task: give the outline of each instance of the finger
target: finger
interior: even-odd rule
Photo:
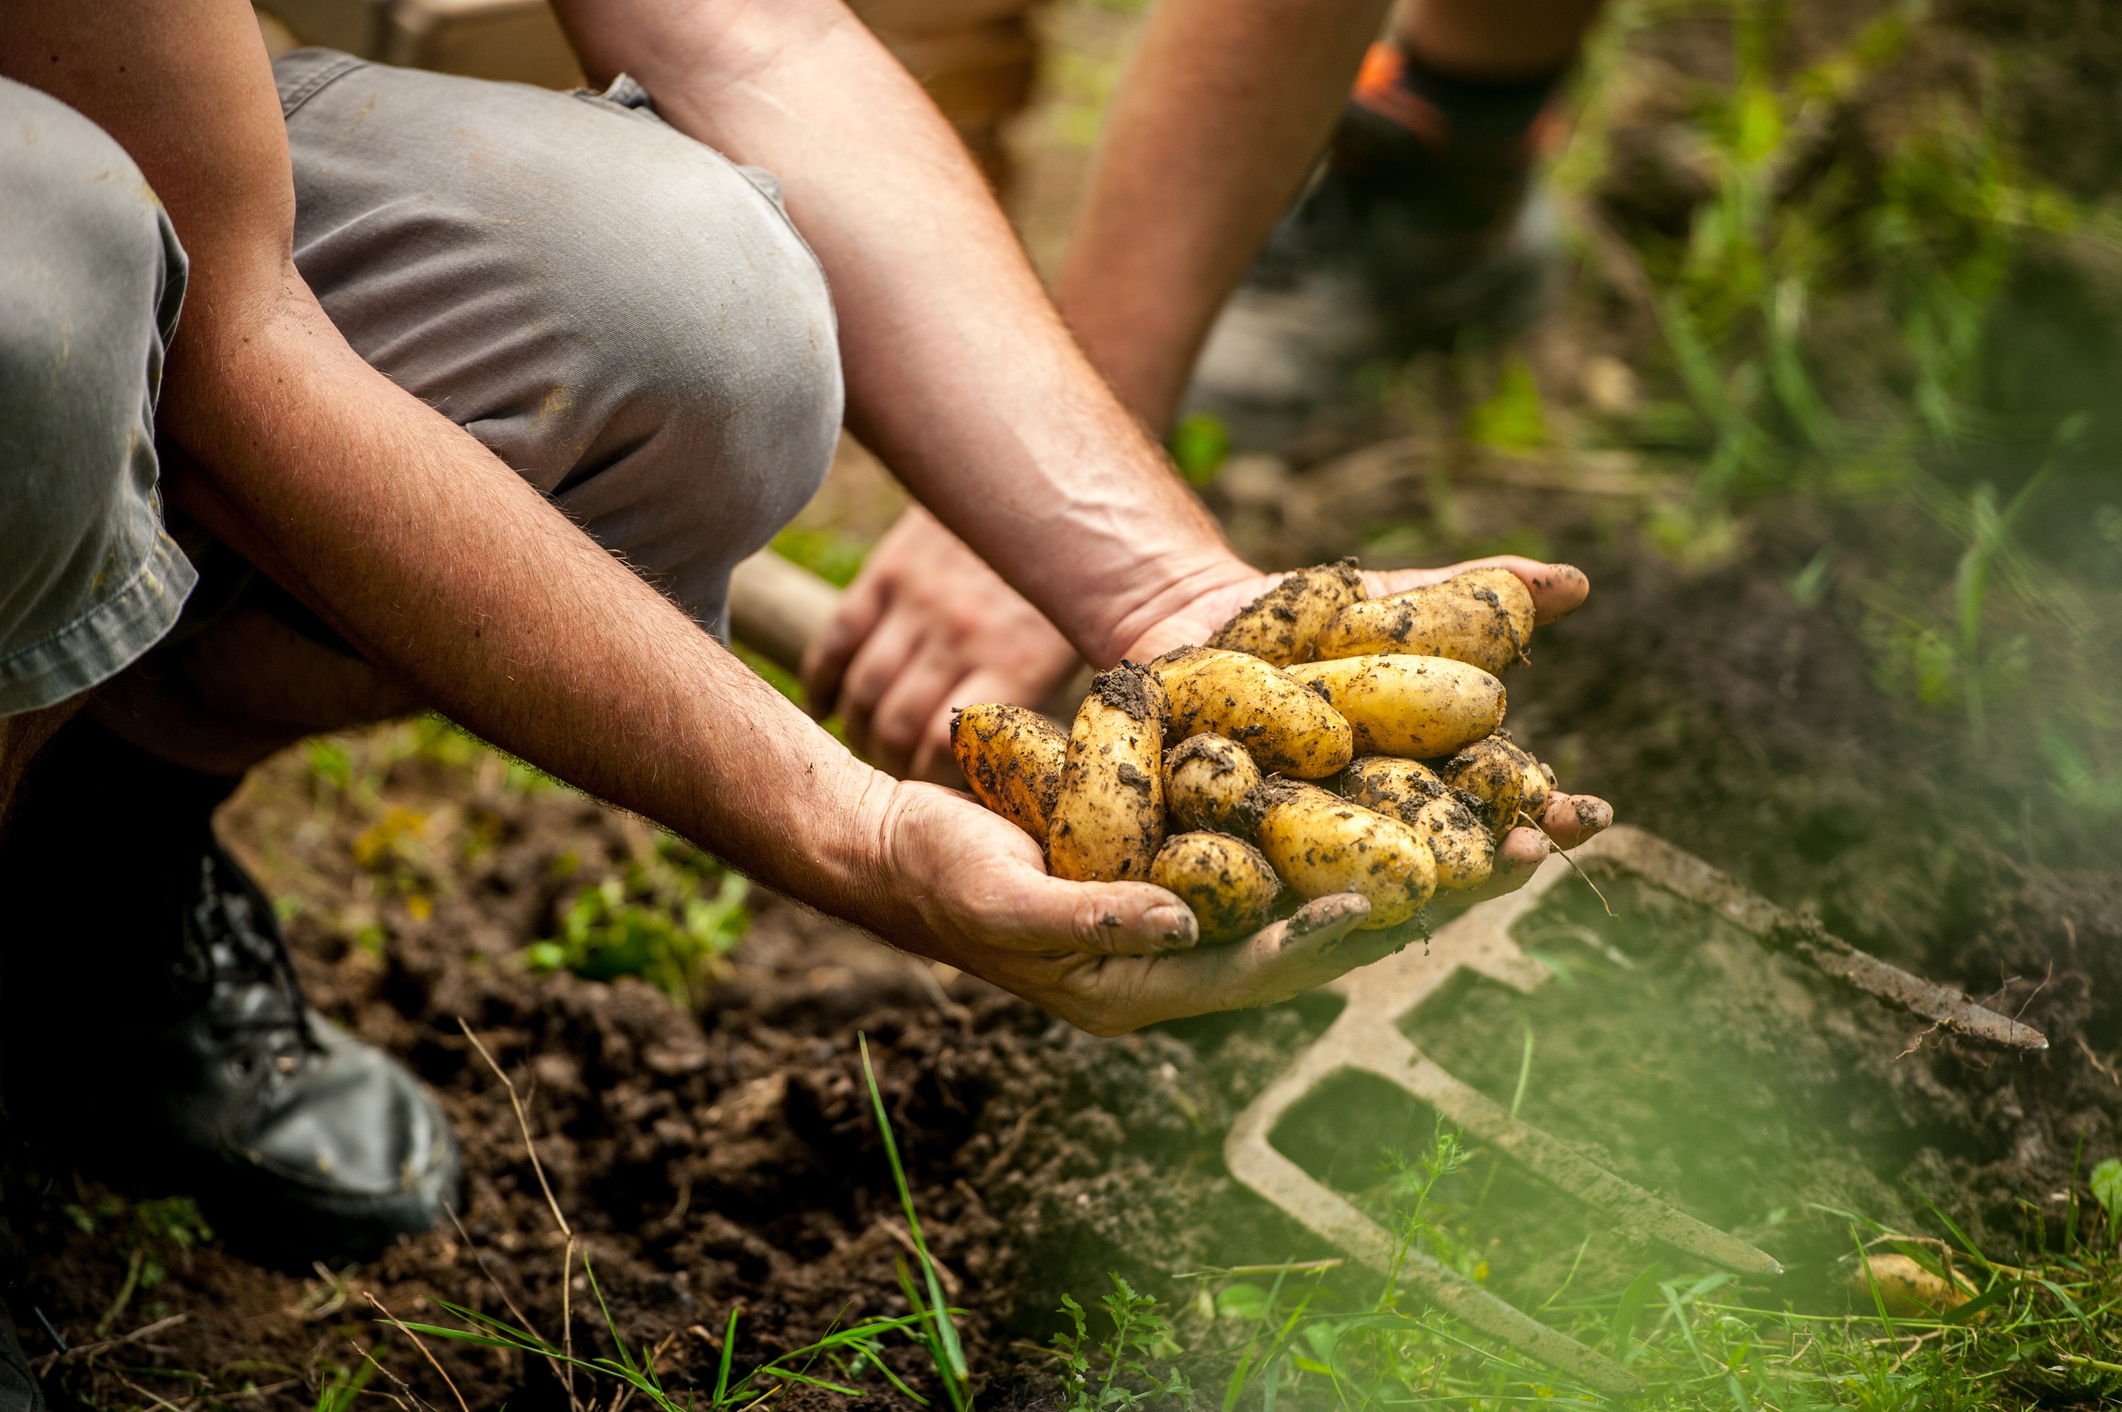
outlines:
[[[1613,823],[1613,807],[1602,799],[1588,795],[1573,795],[1552,791],[1540,821],[1542,830],[1559,848],[1570,849],[1603,831]]]
[[[832,714],[848,663],[871,634],[884,613],[888,596],[877,575],[860,575],[844,592],[834,617],[805,652],[800,675],[809,709],[818,720]]]
[[[883,767],[884,762],[878,759],[873,719],[875,709],[919,647],[919,626],[911,614],[887,611],[881,618],[845,668],[836,704],[851,745],[866,758]]]
[[[1431,906],[1454,910],[1512,893],[1528,882],[1551,851],[1552,846],[1544,835],[1532,828],[1520,827],[1511,830],[1497,847],[1489,878],[1474,887],[1459,891],[1440,890],[1434,896]]]
[[[1589,595],[1588,579],[1581,570],[1567,564],[1549,564],[1520,556],[1504,555],[1466,561],[1442,568],[1366,572],[1365,578],[1373,597],[1381,597],[1440,582],[1471,569],[1495,567],[1509,569],[1525,583],[1534,603],[1536,624],[1547,624],[1579,607]]]
[[[871,760],[903,778],[920,777],[921,751],[930,723],[941,711],[947,719],[949,703],[968,699],[960,688],[965,669],[953,654],[939,650],[933,636],[923,640],[903,662],[870,713]]]
[[[1278,1003],[1399,950],[1408,940],[1400,931],[1356,931],[1369,914],[1369,904],[1357,894],[1342,894],[1310,902],[1295,915],[1233,945],[1200,948],[1182,955],[1153,958],[1110,957],[1081,964],[1061,982],[1072,995],[1062,1012],[1071,1022],[1097,1035],[1115,1035],[1164,1019]]]

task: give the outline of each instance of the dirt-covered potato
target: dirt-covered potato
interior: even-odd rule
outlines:
[[[1350,725],[1321,698],[1285,672],[1250,654],[1189,646],[1160,657],[1147,667],[1167,691],[1170,700],[1169,737],[1174,742],[1203,733],[1220,734],[1241,743],[1262,770],[1304,779],[1325,777],[1342,769],[1354,753]]]
[[[1286,884],[1306,899],[1355,891],[1370,900],[1371,913],[1362,930],[1382,929],[1409,919],[1427,903],[1437,884],[1437,863],[1423,839],[1405,823],[1353,803],[1316,786],[1289,781],[1270,781],[1264,790],[1268,800],[1256,836],[1260,849]]]
[[[1145,880],[1165,836],[1160,757],[1166,702],[1162,689],[1148,671],[1125,661],[1120,667],[1097,675],[1075,718],[1047,838],[1049,869],[1054,876],[1077,881]]]
[[[1165,800],[1169,817],[1178,827],[1250,837],[1257,825],[1261,804],[1256,794],[1263,777],[1250,755],[1236,742],[1221,735],[1203,734],[1189,737],[1166,753],[1164,767]]]
[[[1280,667],[1311,660],[1318,636],[1341,608],[1366,599],[1366,590],[1352,556],[1335,563],[1291,572],[1270,591],[1253,601],[1221,627],[1207,645],[1213,648],[1249,653]]]
[[[1248,934],[1264,923],[1282,885],[1266,858],[1250,844],[1222,833],[1197,831],[1177,834],[1168,839],[1154,859],[1149,880],[1178,895],[1194,913],[1204,942],[1229,941]]]
[[[1447,755],[1494,732],[1504,716],[1507,696],[1499,680],[1480,668],[1447,658],[1390,654],[1316,662],[1289,668],[1289,675],[1317,691],[1349,723],[1356,753],[1426,758]]]
[[[1502,568],[1469,570],[1443,582],[1383,598],[1351,604],[1339,611],[1316,640],[1316,658],[1323,660],[1392,653],[1452,658],[1498,675],[1523,658],[1534,627],[1534,606],[1529,590],[1515,574]]]
[[[1472,744],[1440,764],[1438,773],[1445,783],[1478,797],[1482,802],[1482,822],[1497,840],[1515,826],[1529,823],[1536,827],[1546,809],[1551,787],[1537,760],[1500,733]]]
[[[1343,776],[1343,794],[1354,802],[1408,824],[1429,847],[1437,866],[1437,885],[1440,889],[1465,890],[1486,881],[1493,868],[1495,845],[1475,811],[1483,801],[1455,791],[1426,766],[1415,760],[1369,756],[1356,759]]]
[[[989,809],[1019,825],[1044,847],[1060,785],[1069,736],[1044,715],[1021,706],[995,703],[966,706],[951,717],[951,741],[954,758],[976,797]]]

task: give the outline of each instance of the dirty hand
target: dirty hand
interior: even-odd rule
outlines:
[[[814,712],[821,717],[839,709],[850,744],[870,762],[899,777],[952,782],[958,777],[948,744],[951,708],[978,702],[1000,702],[1037,707],[1076,669],[1077,653],[1044,617],[926,510],[916,506],[907,510],[880,541],[845,594],[835,618],[806,654],[802,679]]]
[[[1399,949],[1386,933],[1353,930],[1370,912],[1364,899],[1349,893],[1317,899],[1292,916],[1232,945],[1198,946],[1195,916],[1172,893],[1145,883],[1075,883],[1048,876],[1038,847],[1021,829],[954,792],[911,781],[894,784],[878,829],[875,896],[882,915],[866,921],[889,942],[973,973],[1098,1036],[1117,1035],[1163,1019],[1276,1003]]]

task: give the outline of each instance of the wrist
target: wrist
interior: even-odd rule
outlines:
[[[1259,578],[1259,573],[1227,550],[1220,555],[1204,555],[1172,565],[1169,572],[1147,586],[1114,614],[1110,627],[1095,644],[1099,651],[1086,654],[1096,667],[1110,667],[1124,656],[1138,658],[1157,655],[1185,643],[1161,641],[1158,629],[1204,599]]]

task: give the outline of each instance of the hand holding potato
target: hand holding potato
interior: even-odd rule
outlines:
[[[1377,601],[1351,559],[1283,576],[1218,627],[1207,646],[1181,645],[1139,668],[1129,661],[1097,678],[1064,749],[1059,732],[1004,704],[966,707],[952,726],[958,762],[983,802],[1047,841],[1047,864],[1056,877],[1098,881],[1147,878],[1180,898],[1208,942],[1246,933],[1282,901],[1356,894],[1367,906],[1362,930],[1386,930],[1412,918],[1441,893],[1465,903],[1518,887],[1555,846],[1571,846],[1612,822],[1604,801],[1560,794],[1553,774],[1501,729],[1508,697],[1496,674],[1526,660],[1539,613],[1534,582],[1557,604],[1573,600],[1568,572],[1519,573],[1490,564]]]

